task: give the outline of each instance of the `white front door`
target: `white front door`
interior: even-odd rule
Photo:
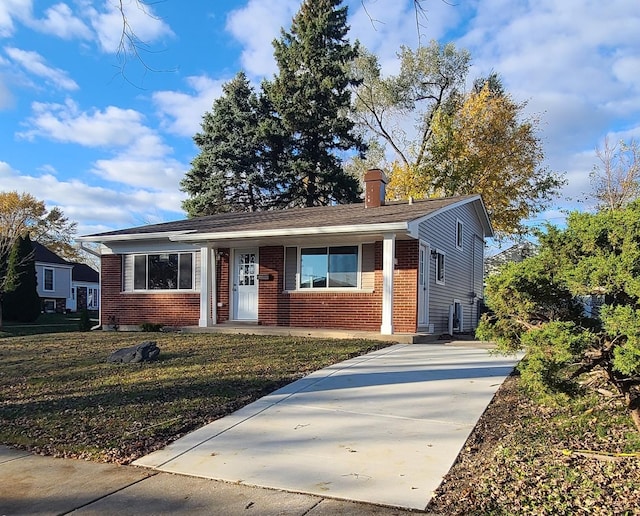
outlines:
[[[429,245],[421,241],[419,248],[419,259],[418,282],[418,327],[426,327],[429,323],[429,267],[430,252]]]
[[[234,253],[234,270],[232,286],[233,308],[233,319],[243,321],[257,321],[258,317],[258,283],[257,278],[258,270],[257,249],[236,249]]]

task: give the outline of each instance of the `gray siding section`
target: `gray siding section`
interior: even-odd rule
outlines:
[[[67,267],[61,267],[56,264],[42,263],[36,263],[37,292],[40,297],[45,298],[62,298],[66,299],[71,297],[71,280],[72,270],[71,266]],[[53,291],[44,291],[44,268],[53,270]]]
[[[420,224],[419,230],[420,238],[429,244],[434,249],[445,253],[445,283],[441,284],[435,282],[435,258],[430,255],[429,286],[429,323],[434,325],[434,333],[444,333],[448,331],[449,310],[454,301],[461,302],[463,313],[463,331],[473,331],[477,325],[478,298],[482,297],[483,271],[484,232],[475,209],[475,203],[468,203],[439,213]],[[458,221],[462,221],[462,248],[457,247],[456,230]]]

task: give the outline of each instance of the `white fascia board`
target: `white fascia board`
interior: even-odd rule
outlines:
[[[260,230],[252,230],[228,232],[219,232],[192,234],[180,234],[169,237],[173,241],[186,241],[190,242],[216,240],[228,240],[250,238],[287,237],[343,234],[351,233],[355,234],[388,232],[401,231],[408,231],[409,227],[407,222],[395,222],[393,223],[348,225],[342,226],[314,227]]]
[[[185,230],[181,231],[164,232],[146,233],[138,233],[115,235],[110,235],[100,236],[100,235],[76,237],[75,240],[82,242],[84,241],[89,242],[98,242],[102,243],[109,242],[122,242],[138,240],[160,239],[165,238],[171,240],[174,236],[192,233],[196,230]]]
[[[62,269],[73,269],[73,264],[63,264],[47,262],[35,261],[35,265],[38,266],[51,269],[55,268]]]

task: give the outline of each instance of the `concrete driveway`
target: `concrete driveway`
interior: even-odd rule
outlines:
[[[289,491],[404,508],[424,509],[497,389],[512,370],[519,358],[493,355],[480,348],[435,344],[413,344],[393,346],[322,369],[180,439],[166,448],[139,459],[133,464],[169,472]]]

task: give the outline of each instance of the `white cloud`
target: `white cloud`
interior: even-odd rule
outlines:
[[[19,65],[27,71],[32,74],[43,79],[58,88],[70,91],[77,90],[79,87],[75,81],[68,76],[67,72],[60,69],[51,67],[47,65],[43,56],[36,52],[32,51],[27,51],[13,47],[5,47],[6,54],[12,59],[14,63]]]
[[[27,20],[31,17],[32,5],[32,0],[2,0],[0,3],[0,37],[9,37],[14,33],[15,27],[14,20]]]
[[[186,79],[190,87],[196,92],[192,95],[183,92],[169,91],[155,92],[152,97],[162,119],[164,128],[175,135],[191,137],[201,129],[200,123],[205,112],[211,110],[214,100],[219,97],[222,91],[222,86],[226,81],[212,79],[206,76],[193,76]]]
[[[242,66],[249,75],[256,77],[269,76],[277,71],[273,55],[272,41],[279,36],[281,27],[289,28],[293,16],[301,4],[298,0],[250,0],[245,7],[231,12],[227,19],[227,29],[244,47],[241,57]]]
[[[117,2],[105,0],[101,11],[94,8],[88,8],[87,11],[93,27],[97,34],[99,46],[104,53],[116,53],[123,43],[125,51],[130,51],[132,42],[127,38],[127,34],[134,39],[135,45],[139,48],[157,42],[167,36],[174,35],[169,26],[163,20],[156,16],[151,6],[138,0],[123,0],[122,5],[127,26],[126,31],[123,22],[123,15],[120,11]]]
[[[29,129],[17,135],[31,141],[36,137],[42,137],[59,142],[76,144],[91,148],[100,148],[113,153],[111,157],[96,160],[90,171],[101,179],[129,186],[145,188],[154,191],[175,192],[179,190],[179,182],[185,172],[185,166],[169,157],[172,151],[155,131],[145,125],[142,114],[134,110],[109,106],[103,110],[81,111],[75,102],[69,99],[63,104],[53,104],[37,103],[32,104],[33,115],[28,121]],[[173,206],[177,197],[169,193],[160,205]]]
[[[6,109],[14,105],[14,97],[5,80],[4,75],[0,74],[0,110]]]
[[[112,159],[96,160],[92,172],[102,179],[131,186],[144,188],[150,191],[179,192],[179,183],[186,171],[183,165],[174,160],[168,159],[153,159],[131,153],[125,153]],[[162,203],[163,209],[169,209],[175,196],[169,195]]]
[[[76,38],[85,39],[90,39],[92,36],[92,32],[86,24],[78,17],[74,15],[70,7],[64,3],[58,3],[47,9],[42,19],[31,19],[26,23],[34,29],[40,32],[53,35],[68,40]]]
[[[76,179],[68,180],[59,180],[52,172],[39,175],[28,175],[12,168],[8,163],[0,161],[0,180],[5,190],[16,190],[20,192],[29,192],[37,198],[44,201],[48,208],[58,205],[70,220],[79,222],[78,235],[87,234],[172,218],[182,218],[184,214],[180,206],[184,196],[174,188],[172,191],[148,190],[143,188],[115,189],[99,186],[94,186]]]
[[[159,139],[151,129],[143,125],[144,116],[138,111],[109,106],[103,110],[94,110],[90,112],[82,112],[74,101],[67,99],[64,104],[33,102],[32,107],[33,115],[27,120],[28,130],[20,133],[19,136],[29,139],[39,136],[66,143],[74,143],[88,147],[125,147],[138,144],[142,141],[151,147],[150,152],[159,152],[164,154],[168,151],[159,141]]]

